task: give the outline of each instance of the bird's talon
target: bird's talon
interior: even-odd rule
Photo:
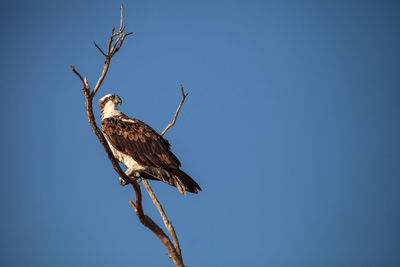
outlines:
[[[126,180],[123,180],[120,176],[118,180],[118,181],[121,186],[125,186],[128,184],[124,181]]]

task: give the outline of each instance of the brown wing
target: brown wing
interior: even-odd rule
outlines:
[[[103,132],[107,137],[113,147],[122,152],[129,155],[142,166],[149,166],[159,168],[177,169],[182,165],[177,158],[170,150],[170,146],[168,142],[149,126],[140,120],[132,119],[126,116],[119,116],[117,117],[106,118],[102,120],[102,128]]]

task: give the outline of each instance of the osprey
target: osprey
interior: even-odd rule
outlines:
[[[109,94],[99,99],[99,104],[101,111],[101,127],[105,137],[116,159],[123,163],[127,168],[126,174],[135,176],[136,178],[140,177],[153,180],[159,180],[176,187],[181,193],[185,194],[187,192],[196,193],[201,189],[197,183],[189,176],[179,168],[181,164],[177,157],[170,151],[170,145],[168,141],[161,136],[149,126],[141,121],[127,116],[117,109],[117,104],[122,104],[122,99],[117,95],[113,94]]]

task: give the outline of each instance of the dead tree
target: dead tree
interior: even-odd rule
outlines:
[[[97,126],[93,112],[92,104],[94,98],[107,74],[110,64],[112,58],[121,48],[126,37],[132,34],[133,32],[125,33],[125,27],[123,23],[123,7],[121,4],[121,13],[119,30],[115,33],[115,28],[112,29],[110,36],[107,40],[106,49],[104,52],[94,41],[94,45],[105,58],[105,61],[102,72],[93,90],[90,89],[89,82],[76,70],[74,66],[71,66],[72,71],[78,76],[81,81],[83,86],[82,90],[85,98],[85,103],[86,111],[91,128],[93,132],[97,137],[102,145],[114,169],[126,184],[131,184],[135,192],[135,202],[129,201],[140,222],[154,233],[166,247],[169,253],[169,257],[172,259],[175,266],[184,266],[180,246],[173,225],[168,219],[160,203],[146,180],[142,179],[143,184],[152,199],[160,214],[166,227],[172,238],[172,242],[162,229],[147,215],[143,212],[141,188],[137,181],[134,177],[127,176],[121,168],[118,162],[114,156],[103,134]],[[178,115],[181,107],[188,93],[185,93],[181,84],[182,98],[172,122],[168,125],[160,135],[162,136],[167,130],[175,124]]]

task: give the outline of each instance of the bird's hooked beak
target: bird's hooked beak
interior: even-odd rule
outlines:
[[[121,106],[122,104],[122,99],[118,96],[116,96],[116,102],[118,105],[118,102]]]

